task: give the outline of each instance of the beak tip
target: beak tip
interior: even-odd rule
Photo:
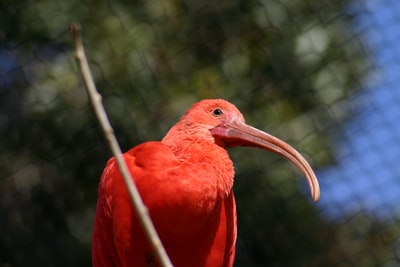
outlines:
[[[318,185],[316,188],[312,188],[311,195],[314,202],[317,203],[319,201],[320,197],[320,189]]]
[[[318,180],[314,172],[311,168],[307,162],[305,162],[306,167],[304,172],[308,183],[309,185],[311,196],[312,199],[315,203],[319,201],[320,197],[320,188]]]

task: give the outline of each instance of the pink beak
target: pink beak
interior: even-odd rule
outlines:
[[[287,143],[269,134],[248,125],[238,119],[233,119],[232,121],[218,125],[217,127],[211,129],[210,131],[219,144],[225,147],[242,146],[247,146],[256,147],[269,150],[278,154],[290,160],[305,176],[309,185],[312,199],[316,202],[320,199],[320,189],[318,181],[314,172],[308,162],[300,153]]]

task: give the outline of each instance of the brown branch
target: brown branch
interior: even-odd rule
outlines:
[[[96,88],[87,60],[82,42],[81,31],[80,25],[76,24],[71,24],[69,28],[70,34],[75,46],[75,57],[84,82],[85,87],[97,118],[110,149],[116,160],[120,172],[128,189],[134,209],[138,215],[139,219],[146,234],[155,252],[157,258],[161,265],[165,267],[171,267],[173,266],[164,248],[151,220],[147,209],[144,204],[134,183],[132,177],[124,160],[123,159],[122,153],[102,103],[102,98]]]

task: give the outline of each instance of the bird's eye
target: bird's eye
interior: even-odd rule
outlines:
[[[213,110],[212,113],[214,116],[219,116],[223,114],[223,111],[219,108],[217,108]]]

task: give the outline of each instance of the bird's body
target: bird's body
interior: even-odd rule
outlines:
[[[269,148],[263,143],[243,135],[247,130],[254,131],[249,137],[261,139],[257,134],[264,133],[244,124],[243,116],[235,106],[223,100],[204,100],[195,104],[167,134],[161,142],[146,142],[135,147],[124,154],[125,160],[165,248],[175,267],[228,267],[233,266],[236,237],[236,209],[234,195],[232,190],[234,173],[233,164],[224,146],[246,145],[266,148],[285,156],[302,168],[304,162],[296,163],[298,155],[287,155],[279,148],[279,144]],[[99,192],[93,236],[93,266],[138,267],[152,267],[159,266],[152,249],[132,208],[129,196],[114,159],[111,159],[107,164],[100,181]],[[319,189],[314,188],[310,182],[314,198],[319,197]]]

